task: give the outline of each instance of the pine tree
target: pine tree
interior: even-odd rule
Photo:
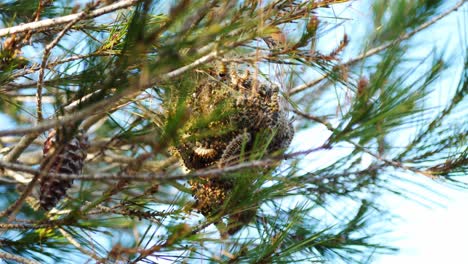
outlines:
[[[422,177],[465,189],[468,161],[466,109],[468,87],[466,26],[457,31],[466,42],[451,52],[453,60],[447,60],[444,52],[432,51],[422,54],[421,48],[434,48],[429,40],[416,42],[414,38],[429,30],[446,17],[466,12],[465,1],[421,0],[373,0],[370,4],[349,0],[294,1],[290,0],[191,0],[169,1],[134,0],[73,2],[57,0],[13,0],[1,2],[0,122],[0,165],[0,258],[7,263],[153,263],[271,263],[302,262],[355,263],[370,262],[375,255],[394,253],[397,249],[378,239],[382,232],[374,225],[386,217],[384,209],[377,206],[378,196],[387,191],[408,195],[394,186],[400,175],[410,179]],[[456,67],[463,68],[450,78],[459,82],[457,87],[440,87],[437,83]],[[367,21],[366,33],[348,32],[347,25],[361,19]],[[431,101],[442,93],[450,97],[447,104],[435,106]],[[341,16],[341,11],[366,10],[349,13],[360,17]]]

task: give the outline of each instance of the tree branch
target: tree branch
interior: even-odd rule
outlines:
[[[5,252],[0,252],[0,259],[3,259],[15,261],[19,263],[28,264],[40,264],[40,263],[34,260],[28,259],[20,256]]]
[[[35,22],[28,23],[21,25],[8,28],[0,29],[0,37],[10,35],[16,33],[28,31],[36,32],[39,31],[44,30],[50,27],[57,26],[68,23],[74,20],[83,15],[84,11],[79,13],[65,16],[51,19],[47,19]],[[126,8],[135,5],[139,0],[124,0],[98,9],[94,11],[90,12],[88,18],[94,18],[117,10]]]

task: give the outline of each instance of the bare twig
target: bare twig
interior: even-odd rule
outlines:
[[[0,184],[6,184],[4,185],[10,184],[14,185],[18,183],[16,180],[13,180],[8,178],[0,177]]]
[[[57,26],[68,23],[75,20],[76,18],[82,16],[83,12],[78,13],[61,17],[34,22],[28,23],[21,25],[8,28],[0,29],[0,37],[16,33],[28,31],[37,32],[46,29],[50,27]],[[89,13],[88,18],[92,18],[100,16],[111,12],[129,7],[135,5],[139,0],[124,0],[95,10]]]
[[[333,126],[325,119],[324,118],[308,114],[295,109],[294,108],[293,112],[298,115],[310,120],[314,121],[323,125],[326,126],[327,129],[333,132],[334,130]]]
[[[309,82],[297,86],[293,88],[289,91],[289,95],[293,95],[316,85],[325,79],[330,76],[330,73],[326,73],[320,77]]]
[[[198,59],[190,64],[170,72],[167,74],[163,76],[163,80],[171,79],[179,76],[184,73],[197,67],[213,60],[223,53],[216,50],[214,50],[214,51]],[[159,81],[156,79],[152,81],[152,83],[156,83]]]
[[[19,263],[28,264],[40,264],[40,263],[34,260],[28,259],[20,256],[5,252],[0,252],[0,259],[3,259],[15,261]]]

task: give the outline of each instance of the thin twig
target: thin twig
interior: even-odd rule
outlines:
[[[78,17],[82,15],[83,11],[79,13],[65,16],[51,19],[47,19],[35,22],[28,23],[21,25],[8,28],[0,29],[0,37],[10,35],[16,33],[28,31],[37,32],[51,27],[69,23],[74,20]],[[95,10],[95,11],[90,12],[88,18],[94,18],[111,12],[129,7],[135,5],[139,0],[125,0]]]
[[[289,95],[293,95],[316,85],[322,81],[330,76],[330,73],[326,73],[320,77],[309,82],[297,86],[293,88],[289,91]]]
[[[179,76],[184,73],[197,67],[213,60],[219,56],[222,53],[214,49],[214,51],[198,59],[190,64],[187,65],[173,71],[163,76],[163,80],[166,80],[174,78]],[[158,79],[156,79],[152,81],[152,83],[156,83]]]
[[[19,263],[28,264],[39,264],[41,263],[34,260],[28,259],[20,256],[5,252],[0,252],[0,259],[3,259],[15,261]]]
[[[214,176],[225,173],[232,172],[247,168],[264,167],[277,162],[276,160],[267,159],[265,160],[260,160],[247,162],[219,169],[218,168],[201,170],[188,174],[179,174],[168,176],[167,173],[152,173],[136,174],[114,173],[109,173],[83,174],[79,175],[73,174],[69,174],[49,173],[46,175],[62,179],[71,179],[94,180],[118,180],[125,179],[141,181],[157,180],[160,181],[168,181],[191,178],[205,176]],[[0,161],[0,168],[9,169],[34,174],[38,173],[38,170],[31,167],[19,164]]]

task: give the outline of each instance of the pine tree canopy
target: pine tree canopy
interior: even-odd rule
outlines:
[[[292,263],[371,263],[378,255],[395,253],[398,249],[384,239],[384,234],[393,231],[387,209],[378,202],[384,192],[411,198],[420,179],[424,179],[423,189],[437,183],[461,190],[467,189],[468,155],[468,41],[466,0],[378,0],[368,1],[346,0],[120,0],[116,1],[0,0],[0,220],[0,263]],[[448,18],[456,18],[450,30],[453,38],[436,45],[438,25]],[[413,183],[402,189],[401,181]]]

